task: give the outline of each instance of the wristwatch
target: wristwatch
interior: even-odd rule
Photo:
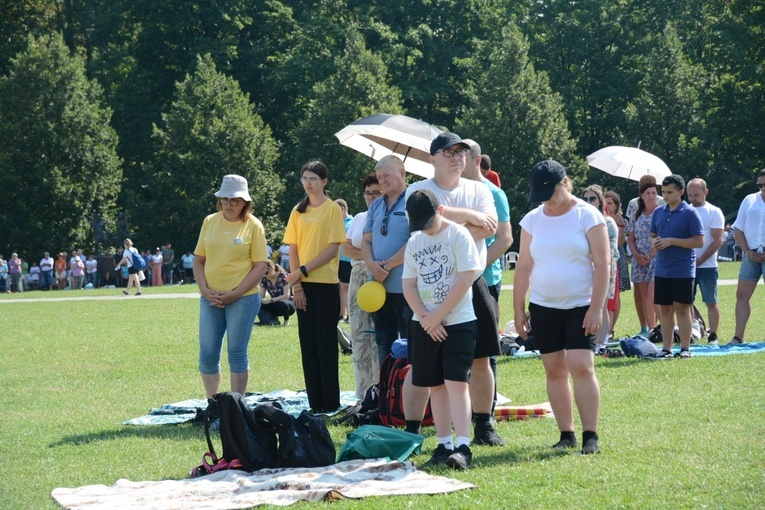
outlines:
[[[304,277],[308,277],[308,272],[304,264],[299,268]]]

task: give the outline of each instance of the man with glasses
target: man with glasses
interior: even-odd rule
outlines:
[[[434,167],[434,177],[411,185],[407,191],[407,197],[416,190],[427,189],[433,192],[444,209],[444,217],[467,228],[474,240],[485,270],[487,251],[485,240],[496,233],[498,224],[495,203],[489,188],[481,182],[462,178],[470,146],[456,134],[446,132],[440,134],[432,141],[430,149],[430,160]],[[504,441],[493,428],[491,412],[494,398],[495,380],[490,367],[490,357],[500,353],[497,323],[497,305],[490,293],[485,279],[480,275],[472,285],[472,303],[478,322],[478,333],[469,388],[475,424],[473,444],[484,445],[504,445]],[[411,370],[405,381],[404,392],[404,410],[407,421],[407,430],[411,430],[423,416],[427,397],[427,390],[411,386]]]
[[[739,275],[736,296],[736,325],[735,334],[730,343],[735,344],[744,343],[744,336],[746,325],[751,314],[750,300],[761,277],[765,277],[765,168],[758,173],[756,185],[760,191],[746,196],[740,206],[736,220],[733,225],[733,230],[737,245],[741,248],[743,255]]]
[[[383,195],[373,201],[369,207],[361,245],[362,255],[367,267],[377,281],[382,282],[386,290],[386,299],[382,308],[373,314],[375,329],[375,338],[380,366],[391,350],[392,344],[397,338],[407,338],[409,323],[412,317],[412,311],[404,299],[402,286],[403,258],[409,235],[409,228],[406,214],[404,197],[407,188],[403,161],[393,154],[382,158],[375,166],[378,182]]]

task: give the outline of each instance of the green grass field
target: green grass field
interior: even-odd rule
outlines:
[[[2,417],[0,428],[0,508],[17,509],[58,508],[48,495],[53,488],[114,483],[117,479],[152,480],[184,477],[189,469],[199,464],[206,447],[203,430],[186,425],[159,427],[129,427],[118,424],[164,403],[204,396],[196,366],[198,301],[192,298],[150,299],[151,294],[197,291],[193,285],[144,290],[149,298],[119,297],[101,300],[78,300],[72,298],[119,294],[119,290],[40,292],[0,296],[0,369]],[[765,398],[765,354],[654,362],[620,358],[595,360],[603,394],[600,429],[601,456],[556,455],[549,447],[559,436],[553,419],[500,423],[497,428],[508,444],[505,448],[474,447],[474,464],[467,472],[446,474],[475,484],[478,488],[447,495],[379,498],[331,503],[333,508],[722,508],[762,508],[765,504]],[[251,371],[250,391],[303,388],[296,324],[286,328],[256,328],[250,345]],[[519,406],[547,401],[542,365],[538,359],[500,358],[498,389]],[[765,288],[759,287],[753,299],[753,313],[747,331],[748,341],[765,341],[765,316],[762,298]],[[735,285],[720,287],[722,315],[721,340],[732,335]],[[617,333],[630,334],[637,327],[631,293],[625,293]],[[342,389],[353,389],[351,357],[339,357]],[[415,465],[424,462],[435,447],[432,429],[427,429],[423,455],[414,459]],[[501,325],[511,318],[511,291],[503,291]],[[736,279],[737,263],[722,264],[720,279]],[[339,449],[350,428],[329,427]],[[3,302],[20,297],[26,302]],[[508,271],[505,283],[513,283]],[[56,301],[33,301],[42,297]]]

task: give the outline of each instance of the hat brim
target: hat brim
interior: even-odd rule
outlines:
[[[530,191],[529,197],[529,202],[532,203],[538,202],[542,202],[546,201],[550,199],[554,193],[557,183],[553,185],[545,188]]]
[[[463,142],[459,142],[449,146],[439,147],[436,151],[431,153],[431,156],[435,156],[436,153],[440,150],[449,150],[455,148],[453,147],[461,146],[465,149],[469,151],[471,149],[469,145]]]
[[[435,213],[427,219],[414,220],[410,219],[409,224],[409,232],[412,233],[419,231],[426,230],[432,227],[435,219]]]
[[[222,189],[214,194],[215,197],[220,198],[241,198],[246,201],[251,202],[251,198],[248,192],[239,190],[233,191]]]

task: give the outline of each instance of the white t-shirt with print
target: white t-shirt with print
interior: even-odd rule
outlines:
[[[467,229],[460,225],[450,223],[440,233],[430,236],[422,232],[413,233],[407,244],[404,257],[403,279],[417,278],[417,291],[425,307],[430,311],[435,310],[443,301],[451,288],[457,280],[459,272],[483,270],[485,257],[480,257],[475,243]],[[454,325],[476,320],[472,303],[472,290],[470,287],[455,308],[448,313],[444,319],[445,325]],[[419,321],[415,313],[413,319]]]
[[[589,305],[591,300],[594,268],[590,257],[589,243],[586,236],[588,231],[594,226],[605,223],[604,217],[597,209],[578,199],[572,209],[560,216],[549,216],[544,213],[544,204],[526,214],[520,223],[521,227],[531,235],[530,252],[534,263],[531,275],[531,286],[530,301],[538,305],[559,309],[569,309]]]
[[[496,217],[497,212],[491,192],[487,186],[481,182],[465,179],[460,179],[460,185],[452,190],[447,190],[438,186],[433,179],[428,179],[410,185],[406,191],[406,201],[413,192],[419,189],[427,189],[433,192],[441,205],[469,209]],[[484,239],[473,241],[475,242],[482,264],[481,272],[485,269],[487,256],[487,247]]]

